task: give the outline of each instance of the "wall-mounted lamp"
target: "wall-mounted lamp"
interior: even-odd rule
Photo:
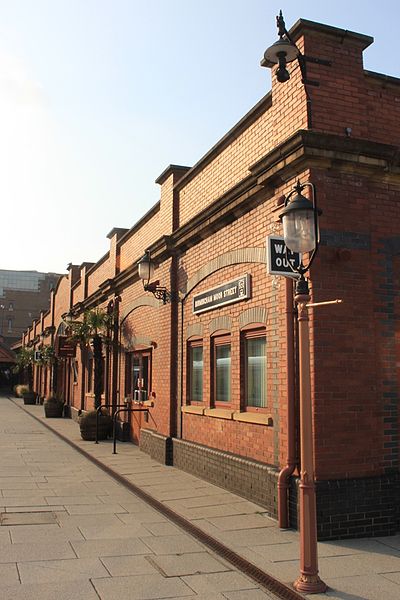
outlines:
[[[62,313],[62,318],[64,322],[68,325],[70,325],[74,320],[74,313],[71,311],[70,311],[63,314]]]
[[[162,300],[164,305],[171,301],[173,295],[164,287],[159,285],[159,280],[151,283],[150,282],[154,274],[154,264],[151,259],[150,251],[146,250],[144,255],[138,262],[138,274],[143,283],[144,290],[152,293],[156,299]]]
[[[283,83],[290,79],[290,74],[286,67],[290,63],[297,59],[301,72],[303,85],[319,86],[318,81],[308,80],[306,70],[306,63],[310,62],[326,66],[331,66],[331,61],[303,55],[295,43],[286,29],[282,11],[279,14],[276,18],[278,33],[280,39],[267,49],[261,62],[261,66],[269,68],[278,65],[276,76],[278,82]]]

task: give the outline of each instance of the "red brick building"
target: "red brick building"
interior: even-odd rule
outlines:
[[[37,347],[52,344],[66,332],[62,316],[72,310],[78,319],[84,309],[106,306],[117,297],[117,326],[104,350],[105,382],[104,399],[118,404],[128,397],[141,401],[150,413],[134,413],[130,419],[132,439],[155,458],[201,476],[262,504],[273,515],[289,506],[290,523],[296,525],[298,458],[296,433],[297,413],[297,340],[291,279],[271,277],[266,270],[266,236],[277,232],[283,196],[289,193],[297,181],[315,183],[321,215],[321,247],[309,273],[313,302],[343,298],[343,304],[311,310],[311,356],[315,469],[317,487],[318,529],[320,539],[391,534],[399,529],[399,465],[400,303],[400,80],[363,69],[363,50],[374,41],[370,37],[300,19],[289,32],[305,55],[330,61],[330,66],[309,62],[307,77],[320,85],[307,87],[310,103],[296,62],[290,65],[291,79],[282,85],[272,78],[272,90],[192,168],[170,165],[156,181],[161,187],[160,201],[129,230],[114,229],[109,233],[110,251],[95,264],[72,265],[51,294],[51,306],[24,336],[24,343]],[[91,352],[82,359],[79,348],[75,357],[58,357],[57,388],[64,396],[72,415],[93,405]],[[148,248],[156,267],[154,277],[173,297],[165,304],[143,289],[136,264]],[[35,388],[44,397],[51,384],[47,367],[36,367]]]

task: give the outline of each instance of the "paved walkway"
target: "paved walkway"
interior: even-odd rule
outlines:
[[[174,598],[252,600],[276,597],[233,568],[231,564],[202,545],[59,439],[11,401],[3,398],[0,404],[0,486],[4,516],[0,531],[0,598],[28,598],[139,599]],[[261,507],[175,468],[160,465],[132,444],[118,444],[118,455],[113,455],[111,442],[94,443],[81,441],[77,423],[66,419],[44,419],[42,406],[26,406],[25,410],[123,478],[273,577],[289,585],[298,575],[298,536],[297,532],[280,530],[274,521],[268,518]],[[329,587],[327,594],[308,596],[317,600],[327,597],[340,600],[400,600],[400,536],[319,543],[320,574]]]

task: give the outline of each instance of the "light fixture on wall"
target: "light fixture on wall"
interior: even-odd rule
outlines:
[[[152,293],[155,298],[159,300],[162,300],[164,305],[172,301],[172,293],[166,289],[168,288],[159,285],[159,280],[151,283],[150,282],[154,274],[154,264],[151,258],[150,250],[146,250],[144,256],[137,262],[138,270],[138,274],[143,283],[144,290]]]
[[[326,66],[331,66],[331,61],[323,59],[307,56],[302,53],[291,37],[285,26],[285,22],[281,10],[276,19],[278,30],[279,40],[274,43],[265,51],[264,56],[261,62],[261,66],[271,68],[277,65],[276,77],[278,82],[284,83],[290,79],[290,74],[287,68],[287,64],[297,60],[301,71],[303,85],[309,85],[318,86],[319,82],[308,79],[306,66],[308,61],[309,62]]]

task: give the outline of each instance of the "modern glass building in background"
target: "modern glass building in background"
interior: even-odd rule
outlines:
[[[0,335],[8,347],[21,339],[21,335],[33,321],[38,318],[42,310],[48,310],[49,306],[50,290],[55,287],[60,275],[53,273],[43,273],[35,271],[24,271],[4,270],[0,269]]]

